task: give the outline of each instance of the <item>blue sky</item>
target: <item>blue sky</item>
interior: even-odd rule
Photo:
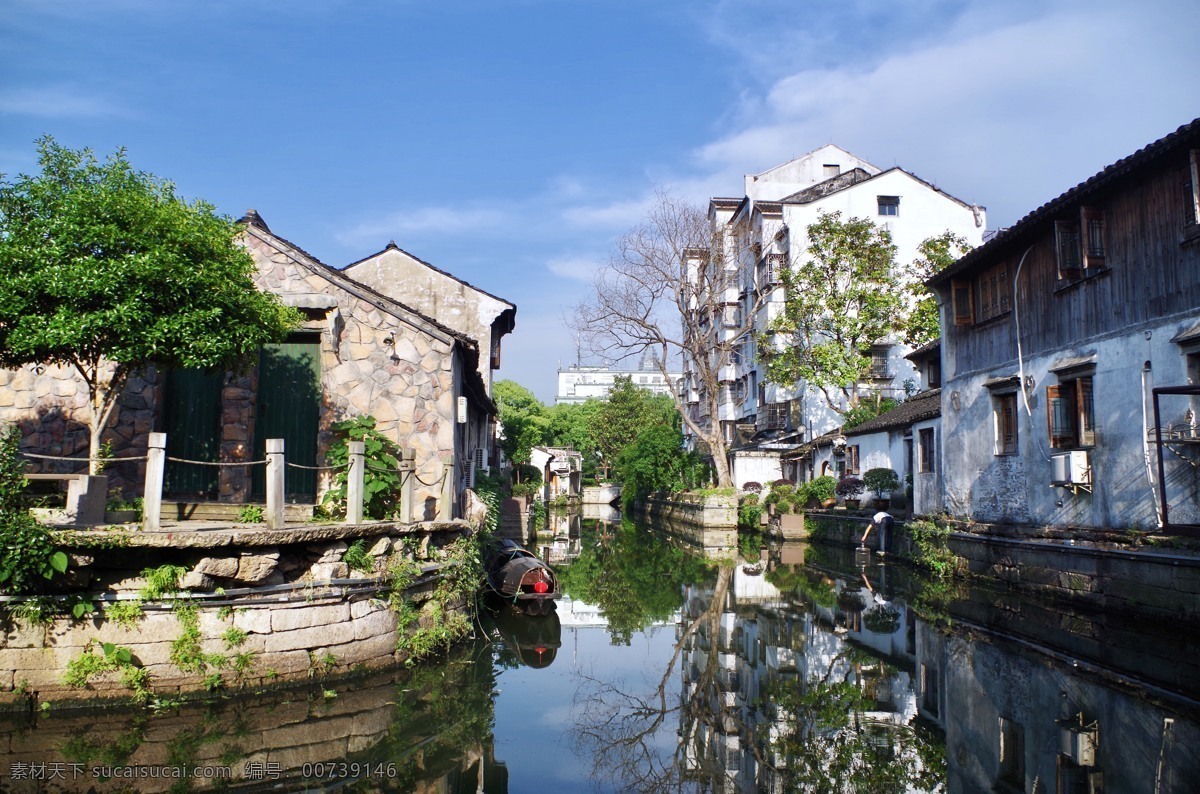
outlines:
[[[34,171],[34,140],[42,134],[104,155],[123,145],[135,166],[175,181],[185,195],[206,199],[235,218],[252,206],[282,235],[336,267],[381,250],[388,241],[518,306],[516,332],[506,339],[501,376],[519,381],[548,403],[553,398],[556,367],[574,361],[574,345],[564,321],[621,234],[640,220],[658,188],[699,203],[714,195],[741,195],[741,179],[831,141],[884,168],[897,164],[965,200],[988,206],[990,227],[1007,225],[1096,171],[1200,115],[1199,2],[1169,0],[992,0],[366,0],[0,0],[0,173]]]

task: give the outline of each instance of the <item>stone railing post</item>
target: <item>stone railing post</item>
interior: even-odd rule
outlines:
[[[160,527],[162,504],[162,495],[164,483],[166,433],[152,432],[149,436],[143,494],[142,528],[147,531],[157,531]]]
[[[405,449],[402,453],[399,468],[402,479],[400,512],[399,514],[401,521],[407,524],[412,522],[415,487],[415,450]]]
[[[364,512],[365,441],[349,441],[348,446],[349,463],[347,485],[347,508],[346,517],[347,523],[354,524],[362,523]]]
[[[450,521],[453,517],[454,507],[453,502],[455,465],[451,462],[443,464],[444,468],[438,510],[438,521]]]
[[[269,529],[281,529],[284,525],[284,504],[285,472],[284,439],[266,439],[265,443],[266,457],[266,512],[265,519]]]

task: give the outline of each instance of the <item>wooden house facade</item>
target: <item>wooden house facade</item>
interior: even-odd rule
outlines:
[[[1177,524],[1200,524],[1200,445],[1193,442],[1200,396],[1159,393],[1200,383],[1200,211],[1198,167],[1199,119],[1119,161],[1037,209],[930,280],[941,304],[943,397],[941,450],[945,509],[953,515],[988,522],[1100,528],[1153,527],[1163,523],[1166,510]],[[1155,422],[1155,402],[1161,402],[1161,417]]]

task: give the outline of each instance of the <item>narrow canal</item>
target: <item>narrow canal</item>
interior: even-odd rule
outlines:
[[[0,717],[0,790],[18,792],[234,790],[238,791],[569,792],[573,791],[816,792],[1194,792],[1200,769],[1200,657],[1188,632],[1127,617],[1071,612],[986,590],[925,580],[900,566],[821,546],[763,544],[753,540],[714,556],[632,524],[575,522],[542,545],[557,563],[569,597],[546,619],[484,613],[475,638],[434,664],[202,703],[162,704],[153,711],[49,711]]]

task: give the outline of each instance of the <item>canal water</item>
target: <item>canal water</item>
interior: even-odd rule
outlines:
[[[19,792],[136,791],[669,792],[1108,792],[1194,792],[1200,789],[1200,655],[1189,631],[1136,619],[1072,611],[970,586],[922,579],[903,566],[822,546],[775,545],[744,537],[739,549],[699,551],[680,540],[627,523],[570,523],[539,540],[540,550],[557,563],[567,595],[552,616],[530,619],[499,608],[481,615],[476,637],[437,663],[202,703],[162,704],[156,711],[49,711],[0,717],[0,790]]]

